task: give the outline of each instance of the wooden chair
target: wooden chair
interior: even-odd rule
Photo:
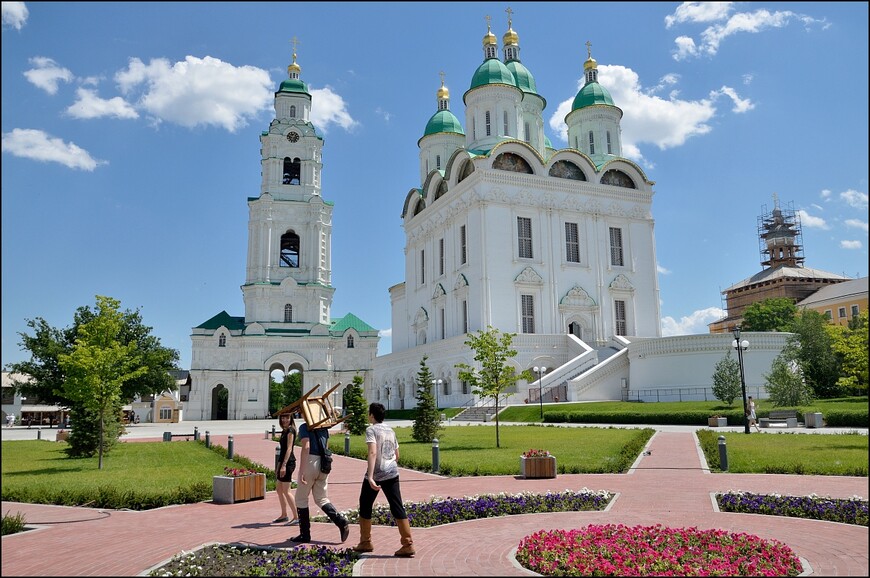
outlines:
[[[342,385],[338,383],[323,394],[318,396],[311,395],[321,386],[316,386],[297,400],[275,413],[274,417],[289,413],[299,412],[305,421],[309,430],[320,428],[331,428],[347,419],[348,415],[341,417],[333,407],[329,399],[330,394]]]

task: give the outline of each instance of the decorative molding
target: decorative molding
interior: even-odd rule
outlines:
[[[543,278],[531,267],[526,267],[515,279],[515,284],[526,284],[543,285]]]
[[[571,290],[570,289],[560,302],[560,306],[572,308],[584,308],[595,307],[598,305],[595,302],[583,288],[576,284]]]
[[[456,291],[467,288],[469,284],[464,274],[460,273],[457,277],[454,286],[454,291]]]
[[[629,279],[625,275],[620,273],[614,279],[609,286],[610,289],[616,291],[628,291],[633,292],[634,288]]]
[[[432,297],[433,300],[438,300],[436,299],[442,298],[446,295],[446,291],[441,283],[437,283],[434,291]]]

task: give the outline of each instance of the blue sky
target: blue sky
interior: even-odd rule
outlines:
[[[179,350],[182,368],[190,367],[190,329],[223,310],[241,317],[247,246],[248,197],[259,194],[259,136],[273,117],[272,98],[292,58],[291,38],[298,37],[297,59],[314,98],[312,119],[324,134],[323,197],[333,203],[333,318],[353,313],[382,332],[380,353],[390,352],[390,286],[404,280],[404,238],[400,215],[407,190],[420,185],[417,140],[436,109],[441,70],[451,94],[451,109],[464,124],[463,96],[480,61],[488,14],[500,46],[511,7],[524,63],[547,101],[544,130],[556,148],[566,147],[563,119],[582,82],[587,40],[599,65],[599,79],[622,110],[624,153],[639,163],[656,184],[653,205],[664,335],[703,333],[722,313],[721,290],[759,271],[758,216],[773,208],[773,195],[801,213],[805,266],[856,278],[868,275],[868,3],[449,3],[2,3],[2,364],[28,358],[18,345],[26,319],[42,317],[55,327],[69,326],[75,309],[105,294],[140,312],[164,345]]]

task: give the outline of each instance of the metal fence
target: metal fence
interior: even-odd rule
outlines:
[[[680,387],[676,388],[661,388],[634,390],[623,390],[623,401],[640,402],[662,402],[685,401],[713,401],[717,399],[713,393],[711,387]],[[747,396],[751,396],[757,399],[763,399],[769,397],[764,386],[747,386],[746,390]]]

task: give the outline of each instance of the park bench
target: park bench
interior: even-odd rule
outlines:
[[[759,419],[759,425],[761,428],[765,428],[769,427],[771,423],[784,423],[788,427],[797,427],[797,412],[794,410],[780,410],[776,411],[771,411],[768,416]]]
[[[183,437],[190,441],[191,438],[195,439],[199,439],[198,430],[193,433],[187,434],[174,434],[170,432],[163,432],[163,441],[172,441],[172,438]]]

